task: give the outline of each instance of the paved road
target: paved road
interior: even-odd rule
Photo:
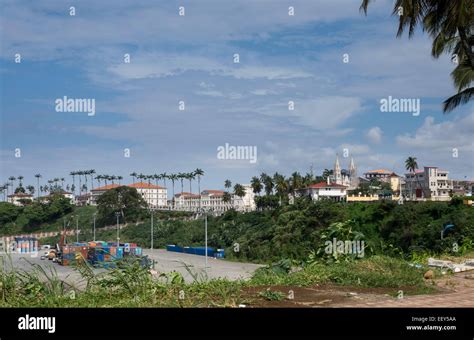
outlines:
[[[180,272],[187,282],[191,282],[196,278],[200,280],[215,278],[226,278],[230,280],[243,279],[249,278],[252,274],[260,265],[245,263],[234,262],[208,257],[208,269],[205,268],[205,257],[203,256],[169,252],[163,249],[151,250],[144,249],[144,254],[148,256],[156,261],[155,268],[157,274],[175,271]],[[80,274],[75,271],[73,267],[59,265],[48,260],[41,260],[39,256],[35,257],[23,254],[10,254],[11,260],[11,265],[6,258],[7,269],[13,265],[17,269],[34,270],[32,264],[40,264],[49,274],[51,269],[56,272],[59,278],[69,283],[80,287],[83,283]],[[106,271],[103,269],[93,269],[97,272]]]
[[[245,279],[250,278],[254,271],[263,265],[253,264],[249,263],[233,262],[225,260],[208,257],[208,267],[205,266],[205,257],[203,256],[179,253],[173,252],[169,252],[163,249],[150,250],[145,248],[144,254],[156,261],[155,269],[158,273],[176,271],[182,274],[187,282],[193,282],[193,275],[198,279],[202,280],[207,278],[211,279],[216,278],[226,278],[230,280]]]

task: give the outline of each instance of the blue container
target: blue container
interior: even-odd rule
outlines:
[[[167,245],[167,248],[166,246],[167,251],[181,252],[185,252],[182,247],[179,247],[175,245]]]
[[[217,250],[214,254],[216,258],[224,258],[225,256],[225,252],[224,254],[225,250],[223,249],[217,249]]]

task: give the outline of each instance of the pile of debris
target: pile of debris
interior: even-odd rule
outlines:
[[[444,269],[450,269],[454,272],[456,273],[461,272],[472,270],[474,270],[474,259],[468,259],[463,262],[464,263],[457,264],[459,263],[454,263],[451,261],[439,260],[432,258],[428,258],[428,266],[434,267],[438,267]]]

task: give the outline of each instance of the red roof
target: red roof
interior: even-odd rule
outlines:
[[[142,189],[165,189],[164,187],[156,185],[150,184],[143,182],[136,182],[138,183],[129,184],[128,186],[130,187]]]
[[[306,188],[324,188],[328,187],[341,188],[346,188],[346,186],[334,183],[327,184],[329,183],[326,182],[321,182],[319,183],[310,185]]]
[[[115,184],[109,184],[104,186],[103,186],[92,189],[91,191],[104,191],[116,188],[120,186],[121,185]]]

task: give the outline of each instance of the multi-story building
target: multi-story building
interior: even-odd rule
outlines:
[[[61,196],[69,200],[71,204],[74,204],[75,202],[75,198],[73,193],[62,190],[58,191],[56,191],[45,196],[40,197],[40,201],[44,203],[46,203],[50,202],[51,198],[54,196]]]
[[[342,201],[346,200],[347,194],[347,187],[336,183],[331,183],[328,177],[327,182],[322,182],[315,184],[309,185],[308,187],[298,190],[297,193],[298,197],[307,196],[311,198],[311,199],[315,201],[323,199],[329,199],[335,201]]]
[[[130,184],[128,186],[136,189],[142,196],[149,206],[156,207],[167,207],[167,188],[160,186],[142,182]]]
[[[408,197],[412,197],[418,199],[427,199],[441,201],[450,200],[450,195],[453,189],[453,181],[448,179],[448,171],[439,169],[438,167],[425,166],[423,170],[417,170],[413,173],[405,173],[405,186],[404,191]]]
[[[381,182],[389,183],[392,191],[397,192],[400,190],[400,178],[397,174],[390,170],[384,169],[377,169],[375,170],[370,170],[365,173],[364,174],[365,179],[369,181],[373,179],[377,180]]]
[[[250,211],[255,210],[256,206],[254,200],[255,196],[250,185],[243,185],[246,194],[242,197],[240,197],[231,192],[229,202],[224,202],[224,191],[220,190],[203,190],[200,195],[187,192],[178,193],[175,195],[174,206],[177,210],[197,211],[199,208],[208,210],[219,211],[225,211],[232,208],[239,211]]]
[[[25,202],[34,200],[33,199],[33,195],[19,192],[20,193],[11,194],[7,196],[7,202],[11,203],[17,206],[23,206]]]
[[[101,195],[109,190],[119,187],[121,185],[115,184],[109,184],[107,185],[98,187],[91,190],[91,194],[90,201],[89,201],[91,205],[97,205],[97,201],[98,199]]]
[[[129,187],[135,188],[137,191],[147,203],[151,207],[167,207],[167,188],[147,183],[141,182],[126,185]],[[90,205],[97,205],[97,200],[101,195],[109,190],[119,187],[121,185],[115,184],[111,184],[103,186],[91,190]]]

